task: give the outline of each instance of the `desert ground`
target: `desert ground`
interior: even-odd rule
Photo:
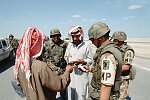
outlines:
[[[130,46],[132,46],[135,51],[135,56],[143,57],[148,58],[150,59],[150,38],[129,38],[127,41]]]

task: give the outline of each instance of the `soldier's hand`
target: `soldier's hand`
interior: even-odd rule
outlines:
[[[73,70],[73,66],[67,65],[66,68],[66,70],[69,70],[71,74]]]

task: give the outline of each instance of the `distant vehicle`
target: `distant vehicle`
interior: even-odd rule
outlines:
[[[10,47],[6,39],[1,39],[0,37],[0,61],[1,61],[7,58],[10,60],[14,59],[13,58],[12,48]]]
[[[69,42],[70,42],[70,38],[65,38],[64,41]]]

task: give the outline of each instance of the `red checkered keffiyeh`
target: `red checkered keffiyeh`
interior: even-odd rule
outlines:
[[[20,66],[23,72],[24,71],[26,76],[26,80],[27,78],[28,82],[30,82],[29,80],[31,75],[30,70],[30,62],[35,58],[39,57],[41,55],[43,47],[43,37],[44,37],[43,33],[36,28],[32,27],[30,28],[29,28],[25,31],[21,40],[19,43],[19,45],[16,52],[16,59],[15,63],[14,72],[16,80],[17,80],[18,70]]]

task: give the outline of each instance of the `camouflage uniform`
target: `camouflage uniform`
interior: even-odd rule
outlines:
[[[62,40],[60,40],[58,44],[56,44],[50,40],[49,43],[47,53],[48,55],[47,56],[48,60],[50,60],[52,64],[53,64],[57,67],[51,69],[55,72],[55,73],[59,75],[64,74],[62,73],[64,68],[65,68],[65,64],[64,66],[65,63],[64,56],[66,48],[68,44],[68,43]]]
[[[9,39],[8,42],[9,44],[12,48],[13,54],[15,58],[17,48],[18,46],[18,40],[17,39],[12,38],[14,37],[11,33],[9,36],[9,37],[13,37],[11,38],[13,39]]]
[[[47,49],[48,51],[48,46],[50,41],[49,37],[46,37],[44,45],[46,51]]]
[[[128,43],[124,42],[120,47],[120,50],[122,54],[123,64],[126,64],[131,66],[129,70],[123,71],[121,77],[122,75],[122,79],[121,83],[122,81],[120,88],[120,96],[119,100],[126,100],[126,98],[128,95],[128,89],[129,81],[130,77],[132,80],[132,76],[128,75],[132,72],[130,70],[133,66],[131,64],[133,60],[134,56],[134,51],[132,47],[126,44]],[[124,32],[118,31],[119,32],[115,32],[112,36],[112,39],[116,39],[120,41],[125,41],[127,38],[126,34]]]
[[[43,57],[42,58],[44,62],[46,62],[46,58],[47,60],[49,56],[48,55],[48,51],[47,53],[49,46],[50,42],[49,37],[45,37],[47,38],[45,39],[42,53]]]
[[[119,98],[119,93],[121,81],[121,73],[122,57],[118,47],[111,42],[107,43],[104,42],[97,50],[95,55],[94,58],[94,68],[92,69],[93,75],[91,82],[91,86],[93,87],[91,90],[89,97],[89,100],[98,100],[99,98],[99,94],[101,85],[103,84],[106,77],[102,76],[106,74],[102,73],[108,70],[113,69],[114,73],[109,74],[111,75],[115,78],[113,79],[114,83],[112,86],[110,95],[109,100],[118,100]],[[108,27],[105,23],[98,22],[91,26],[88,33],[89,37],[89,39],[94,38],[99,38],[106,34],[106,33],[110,32],[109,28]],[[108,59],[107,58],[107,54],[111,56],[114,62],[111,63],[115,63],[117,61],[115,68],[110,62],[109,61],[111,60],[101,60],[104,58]],[[115,69],[114,71],[113,66]]]
[[[51,70],[56,74],[61,75],[63,74],[65,70],[64,70],[67,64],[67,63],[64,58],[64,56],[68,43],[63,40],[59,39],[60,40],[56,43],[53,42],[52,39],[48,41],[45,43],[45,49],[46,51],[44,55],[47,60],[46,59],[47,65],[51,65],[51,63],[55,65],[56,66],[51,67]],[[61,34],[60,31],[57,29],[52,29],[50,33],[50,37],[51,39],[53,35],[59,35],[61,38]],[[61,98],[62,100],[66,100],[66,90],[65,90],[61,92],[60,91]]]

